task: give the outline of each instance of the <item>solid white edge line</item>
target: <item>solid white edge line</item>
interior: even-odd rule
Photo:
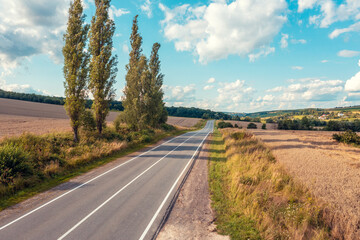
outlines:
[[[149,167],[141,173],[128,183],[110,197],[106,200],[100,205],[86,216],[70,229],[68,231],[58,238],[58,240],[62,240],[63,239],[80,225],[84,222],[101,208],[115,197],[126,188],[135,181],[139,178],[154,166],[174,151],[181,146],[186,142],[198,134],[200,133],[196,133],[187,139],[175,148]]]
[[[95,180],[118,168],[128,163],[129,163],[145,154],[154,150],[167,143],[171,142],[171,141],[183,136],[184,135],[188,133],[186,133],[179,136],[173,138],[147,151],[142,153],[143,154],[138,155],[131,159],[97,176],[78,186],[68,191],[44,204],[25,214],[12,221],[1,227],[0,226],[0,231],[11,225],[28,216],[33,213],[50,204],[61,198],[74,191]]]
[[[163,207],[165,203],[169,197],[171,193],[177,184],[181,177],[184,173],[186,169],[194,158],[194,157],[197,153],[200,147],[203,143],[210,133],[211,132],[209,132],[202,141],[195,152],[194,153],[192,157],[187,164],[181,173],[178,177],[173,185],[169,191],[161,204],[152,218],[141,236],[139,239],[139,240],[143,240],[157,217],[159,213]]]

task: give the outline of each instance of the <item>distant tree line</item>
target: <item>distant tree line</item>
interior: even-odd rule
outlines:
[[[34,102],[44,103],[58,105],[64,105],[65,103],[65,98],[63,97],[47,96],[37,94],[21,93],[6,91],[0,89],[0,98],[5,98],[10,99],[27,101]],[[111,110],[123,111],[124,109],[122,105],[122,103],[123,102],[114,100],[109,103],[110,109]],[[85,102],[85,107],[90,110],[93,103],[91,99],[86,99]]]
[[[183,107],[167,107],[167,109],[169,116],[187,117],[192,118],[214,119],[216,119],[231,120],[231,116],[227,114],[220,112],[215,112],[210,110],[206,110],[198,108],[193,107],[189,108]]]
[[[360,120],[350,121],[328,121],[328,122],[315,119],[310,119],[306,117],[304,117],[300,120],[296,119],[293,120],[289,119],[282,120],[278,120],[278,129],[287,130],[317,130],[319,129],[329,131],[345,131],[350,130],[356,132],[360,132]]]

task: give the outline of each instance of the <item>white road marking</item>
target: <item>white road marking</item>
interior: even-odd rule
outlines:
[[[81,220],[64,234],[58,238],[58,240],[62,240],[63,239],[80,225],[84,222],[101,208],[115,197],[126,188],[139,178],[154,166],[174,151],[181,146],[186,142],[192,138],[200,133],[201,132],[198,132],[187,139],[175,148],[149,167],[137,176],[123,187],[115,193],[100,205],[85,217]]]
[[[26,217],[35,212],[50,204],[63,197],[76,190],[93,181],[101,177],[118,168],[126,164],[131,162],[141,156],[160,147],[161,146],[174,140],[180,137],[184,136],[184,134],[179,136],[178,136],[167,141],[137,156],[103,173],[97,176],[78,186],[68,191],[46,203],[23,215],[16,219],[1,227],[0,226],[0,230],[2,230],[11,225]]]
[[[174,189],[181,177],[184,173],[186,169],[194,158],[194,157],[197,153],[200,147],[211,132],[209,132],[202,141],[197,148],[192,157],[182,171],[169,191],[161,204],[150,221],[146,228],[139,239],[139,240],[143,240],[160,212],[170,195],[171,193]]]

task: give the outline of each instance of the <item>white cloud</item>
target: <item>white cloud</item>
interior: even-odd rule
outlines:
[[[360,31],[360,22],[356,22],[358,23],[355,23],[346,28],[339,29],[335,29],[329,36],[330,39],[333,39],[344,33],[351,32],[355,32]]]
[[[327,60],[322,60],[321,63],[326,63],[330,61]]]
[[[209,83],[214,83],[216,81],[215,78],[212,77],[208,79],[210,80],[206,81]]]
[[[308,42],[304,39],[291,39],[291,43],[294,44],[305,44]]]
[[[152,16],[152,10],[151,6],[152,4],[150,0],[145,0],[144,4],[140,6],[140,9],[146,14],[148,18],[151,18]]]
[[[129,54],[130,52],[128,45],[125,43],[122,45],[122,50],[125,54]]]
[[[109,9],[109,15],[110,19],[114,20],[114,17],[119,17],[123,15],[128,14],[131,12],[127,10],[122,8],[117,9],[114,5],[110,5],[112,6]]]
[[[253,53],[248,55],[249,59],[250,62],[254,62],[257,59],[262,56],[266,56],[270,54],[270,53],[274,53],[275,52],[275,48],[273,47],[264,47],[260,49],[255,53]]]
[[[295,70],[303,70],[303,67],[301,66],[292,66],[292,69]]]
[[[211,85],[207,85],[202,89],[206,90],[210,90],[215,86]]]
[[[287,8],[287,4],[285,0],[236,0],[228,4],[224,1],[218,1],[212,2],[208,5],[193,7],[188,4],[182,5],[173,9],[169,9],[162,4],[159,4],[160,9],[165,13],[165,18],[162,22],[164,34],[167,39],[174,42],[177,51],[192,51],[198,56],[201,63],[225,58],[230,55],[238,55],[242,56],[250,54],[255,50],[263,47],[267,47],[278,33],[287,19],[285,15]]]
[[[342,51],[339,51],[337,55],[340,57],[353,57],[358,56],[360,55],[360,51],[344,50],[340,50]]]
[[[315,4],[317,0],[298,0],[298,12],[300,12],[300,13],[304,11],[306,9],[312,8]]]
[[[66,29],[67,18],[69,5],[70,0],[54,0],[50,1],[46,0],[0,0],[0,62],[0,66],[5,69],[14,68],[23,60],[34,55],[43,54],[49,55],[56,64],[62,62],[62,54],[61,49],[63,45],[63,34]]]
[[[287,48],[288,46],[288,41],[289,35],[287,34],[282,34],[282,37],[280,41],[281,48]]]
[[[271,89],[266,90],[266,92],[279,92],[283,90],[283,87],[279,86]]]
[[[312,16],[309,19],[310,24],[314,24],[318,25],[323,28],[327,28],[332,24],[339,21],[344,21],[352,19],[358,20],[360,17],[360,1],[356,0],[347,0],[345,3],[337,4],[332,0],[298,0],[298,4],[299,6],[298,11],[301,12],[306,9],[311,9],[315,7],[319,7],[321,14]]]
[[[348,80],[346,82],[345,87],[345,91],[360,91],[360,72],[357,73],[357,74]]]
[[[5,90],[3,91],[8,91],[22,93],[38,94],[43,95],[50,95],[50,93],[49,92],[45,90],[35,89],[28,84],[21,85],[19,84],[7,84],[5,80],[0,79],[0,89]]]
[[[196,91],[195,86],[195,84],[189,84],[191,85],[183,86],[173,86],[163,85],[163,89],[165,94],[164,98],[165,102],[171,105],[178,106],[184,103],[194,102],[196,100],[195,95]]]
[[[249,102],[252,98],[252,94],[253,94],[255,90],[253,88],[246,85],[244,80],[237,80],[234,82],[227,83],[223,82],[219,83],[221,87],[217,89],[217,90],[219,94],[217,98],[216,97],[216,101],[220,106],[224,106],[232,108],[231,109],[237,106],[241,103]]]
[[[360,101],[360,92],[356,92],[352,93],[348,93],[348,94],[344,99],[345,102],[352,101]]]

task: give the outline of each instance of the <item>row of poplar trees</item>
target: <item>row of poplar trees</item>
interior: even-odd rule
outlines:
[[[115,23],[109,16],[110,0],[95,0],[96,12],[92,19],[91,24],[85,24],[85,17],[81,0],[75,0],[70,3],[67,31],[64,35],[65,44],[63,48],[64,62],[64,68],[65,108],[70,120],[74,135],[74,141],[79,142],[78,133],[85,110],[85,102],[89,90],[93,96],[92,108],[98,134],[102,133],[106,118],[109,112],[109,104],[115,97],[114,85],[117,71],[117,56],[112,56],[113,44],[112,38],[115,31]],[[167,120],[167,114],[163,101],[163,93],[161,89],[163,76],[160,72],[160,62],[158,52],[160,47],[159,43],[154,44],[150,60],[149,62],[141,52],[142,39],[138,32],[137,19],[136,15],[132,26],[130,60],[126,68],[127,72],[123,103],[124,109],[124,120],[133,130],[139,130],[149,127],[158,127]]]

